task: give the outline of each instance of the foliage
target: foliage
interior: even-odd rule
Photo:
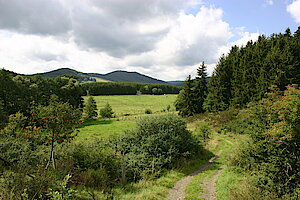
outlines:
[[[120,166],[120,162],[118,158],[112,153],[106,149],[107,147],[105,143],[100,141],[95,142],[86,144],[74,144],[70,146],[65,150],[67,155],[66,159],[71,159],[74,163],[75,168],[78,172],[76,177],[72,180],[78,184],[97,189],[100,189],[106,191],[118,182],[120,173],[119,172]]]
[[[112,109],[112,108],[109,103],[105,103],[107,104],[103,107],[105,108],[100,109],[100,116],[104,118],[112,118],[114,113]]]
[[[50,158],[49,162],[52,161],[53,163],[53,168],[55,168],[54,157],[53,153],[54,149],[54,144],[59,144],[71,141],[75,137],[74,132],[79,123],[81,117],[81,113],[78,109],[74,109],[72,106],[67,103],[61,103],[53,101],[47,106],[37,106],[32,109],[32,126],[28,128],[31,129],[31,133],[33,138],[39,139],[42,144],[51,144]],[[36,129],[37,126],[40,129]]]
[[[30,76],[16,75],[13,73],[3,69],[0,69],[0,101],[2,101],[2,110],[8,115],[14,114],[20,112],[28,116],[30,115],[30,110],[33,105],[40,105],[44,106],[48,105],[50,100],[53,95],[57,96],[59,100],[63,102],[67,102],[76,108],[82,107],[82,97],[81,99],[82,92],[77,80],[73,78],[67,77],[60,77],[56,79],[47,79],[37,75],[35,76]]]
[[[2,129],[5,125],[7,123],[8,119],[7,113],[5,111],[3,107],[3,103],[0,98],[0,129]]]
[[[199,147],[189,131],[186,128],[185,122],[179,117],[175,115],[167,114],[168,115],[148,117],[144,118],[137,122],[137,126],[134,130],[129,130],[115,142],[116,148],[115,150],[121,155],[127,170],[127,177],[135,179],[142,177],[143,175],[157,173],[164,168],[171,167],[176,162],[183,158],[189,157],[199,149]]]
[[[47,195],[48,195],[51,200],[71,200],[75,199],[76,192],[77,191],[68,187],[67,186],[68,182],[71,177],[69,174],[61,181],[58,181],[57,184],[56,188],[58,189],[54,190],[51,188],[49,188],[49,191]]]
[[[211,138],[212,132],[212,131],[208,123],[204,122],[203,122],[199,124],[198,125],[194,134],[195,137],[200,143],[205,142],[209,139]]]
[[[142,94],[178,94],[181,89],[182,88],[177,86],[166,84],[162,84],[140,83],[135,83],[109,82],[85,82],[87,83],[82,83],[81,86],[84,92],[84,94],[87,94],[87,90],[88,91],[90,95],[136,95],[139,90]]]
[[[208,91],[207,86],[207,68],[204,63],[203,61],[198,68],[197,70],[197,74],[196,78],[195,83],[196,84],[193,92],[195,93],[195,97],[197,101],[195,103],[196,108],[196,112],[194,113],[204,113],[205,111],[204,107],[203,106]]]
[[[300,31],[300,26],[293,36],[288,28],[285,33],[275,34],[271,35],[270,37],[260,36],[256,42],[249,41],[246,46],[242,47],[233,46],[228,55],[221,57],[214,71],[209,83],[208,90],[208,95],[204,103],[205,110],[212,112],[225,110],[231,106],[240,107],[244,107],[250,102],[259,100],[263,98],[271,85],[277,85],[281,91],[285,89],[288,84],[300,84],[300,65],[299,61],[300,55],[300,39],[299,35]]]
[[[185,86],[183,90],[181,90],[175,103],[176,110],[180,111],[179,112],[179,115],[184,116],[191,116],[197,114],[206,112],[205,111],[203,106],[204,102],[204,101],[207,95],[207,74],[206,70],[207,70],[205,65],[203,61],[197,70],[197,75],[195,80],[192,80],[190,75],[185,82]]]
[[[296,191],[300,183],[300,167],[299,162],[300,154],[299,150],[300,146],[299,126],[300,122],[300,91],[297,85],[291,85],[283,92],[277,89],[274,90],[268,93],[268,97],[262,100],[250,109],[252,114],[250,118],[242,121],[242,124],[247,125],[243,122],[253,122],[250,124],[248,123],[250,130],[255,131],[250,133],[253,139],[253,143],[251,143],[239,153],[240,156],[236,159],[235,163],[245,168],[250,170],[257,175],[256,184],[260,188],[265,192],[274,193],[278,198],[288,194],[291,194]],[[241,129],[246,130],[248,126],[246,126]],[[237,128],[238,132],[240,132],[241,128]],[[230,130],[234,131],[237,129],[232,129]]]
[[[95,100],[92,96],[88,96],[88,97],[85,102],[83,112],[83,120],[86,121],[92,119],[93,119],[98,116],[97,107],[96,101]]]
[[[149,109],[145,109],[145,114],[152,114],[152,113],[151,109],[147,108]]]
[[[179,111],[179,115],[184,116],[191,116],[195,114],[196,112],[196,107],[195,109],[197,99],[195,99],[195,95],[193,91],[193,81],[191,80],[191,76],[188,76],[187,80],[185,81],[185,85],[183,90],[181,90],[175,102],[175,106],[177,111]]]

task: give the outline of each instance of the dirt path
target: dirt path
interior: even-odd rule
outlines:
[[[168,200],[184,200],[185,196],[185,192],[184,191],[186,187],[192,179],[193,177],[209,167],[213,165],[213,161],[219,157],[221,155],[222,151],[222,150],[220,151],[206,163],[203,165],[198,169],[186,177],[177,182],[175,186],[170,190]],[[214,185],[210,187],[214,193]],[[206,188],[203,189],[206,191]],[[213,184],[215,182],[214,180]],[[217,177],[216,178],[217,180]]]
[[[213,176],[210,180],[203,182],[201,185],[204,191],[204,193],[200,195],[200,198],[204,200],[216,200],[215,184],[217,180],[219,175],[220,175],[222,170],[224,167],[223,165]]]

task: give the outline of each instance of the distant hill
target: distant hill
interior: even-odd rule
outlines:
[[[109,80],[115,82],[127,82],[144,83],[148,83],[163,84],[167,84],[167,82],[153,78],[149,76],[144,75],[137,72],[118,71],[114,71],[107,74],[102,75],[104,79]]]
[[[66,74],[72,74],[76,76],[77,76],[80,81],[87,81],[108,82],[126,82],[145,83],[166,84],[170,84],[175,85],[170,82],[167,82],[144,75],[137,72],[132,72],[122,71],[120,70],[111,72],[106,74],[90,73],[85,73],[79,72],[75,70],[67,68],[62,68],[48,72],[42,73],[39,74],[47,78],[53,78]]]
[[[183,86],[184,85],[184,81],[167,81],[167,83],[172,85],[179,86]]]

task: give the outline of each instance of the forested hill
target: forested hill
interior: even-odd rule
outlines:
[[[63,68],[55,70],[39,74],[47,78],[53,78],[57,77],[61,75],[70,74],[72,74],[78,77],[80,82],[81,81],[85,81],[106,82],[122,82],[143,83],[164,84],[169,84],[176,85],[172,83],[174,82],[167,82],[153,78],[149,76],[141,74],[137,72],[132,72],[122,71],[120,70],[111,72],[106,74],[90,73],[85,73],[79,72],[75,70],[67,68]]]

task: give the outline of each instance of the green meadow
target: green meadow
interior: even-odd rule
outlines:
[[[141,117],[149,116],[149,114],[145,114],[145,109],[150,109],[153,114],[162,114],[167,112],[168,104],[170,107],[169,112],[175,112],[174,102],[177,95],[116,95],[112,96],[93,96],[97,104],[98,112],[106,103],[110,104],[116,116],[115,118],[109,119],[103,119],[99,117],[97,120],[84,123],[79,129],[78,137],[76,137],[75,141],[79,141],[90,142],[94,141],[98,139],[108,139],[110,136],[122,134],[126,129],[130,129],[134,127],[137,120]]]
[[[95,100],[97,104],[98,110],[102,108],[106,103],[110,104],[117,117],[132,115],[142,115],[145,113],[145,109],[149,109],[154,113],[158,113],[164,111],[162,110],[167,110],[167,107],[170,106],[170,111],[175,111],[174,102],[176,99],[177,95],[115,95],[111,96],[94,96]]]

